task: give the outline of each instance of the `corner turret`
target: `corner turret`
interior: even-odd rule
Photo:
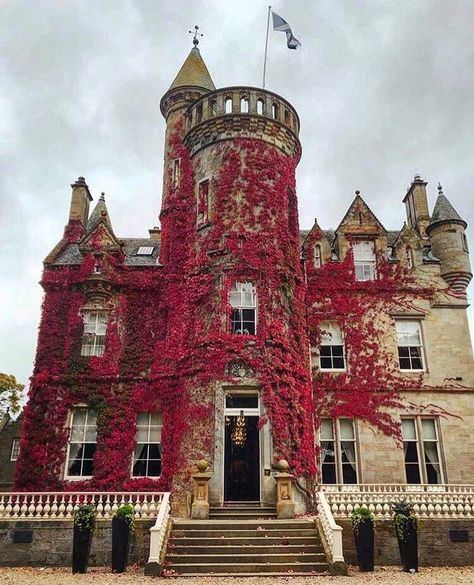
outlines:
[[[472,278],[472,274],[465,231],[467,224],[461,217],[443,193],[442,187],[438,183],[438,196],[431,219],[426,229],[426,231],[431,241],[433,254],[441,260],[441,275],[451,286],[455,290],[464,292]]]

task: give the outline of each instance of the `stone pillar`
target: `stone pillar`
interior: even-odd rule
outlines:
[[[209,482],[212,476],[212,472],[208,472],[208,463],[204,460],[200,460],[197,464],[198,472],[192,476],[194,481],[193,488],[193,499],[191,517],[194,519],[207,519],[209,516]]]
[[[294,476],[288,472],[289,466],[288,462],[285,460],[280,460],[277,465],[279,472],[275,475],[277,496],[276,510],[278,519],[290,519],[295,517],[295,505],[293,499],[293,484]]]

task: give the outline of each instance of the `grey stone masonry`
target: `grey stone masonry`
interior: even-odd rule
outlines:
[[[72,562],[73,521],[39,521],[32,521],[0,522],[0,566],[70,566]],[[98,521],[93,537],[89,566],[111,566],[111,521]],[[129,557],[129,564],[139,563],[144,565],[148,559],[150,538],[149,528],[153,525],[153,521],[137,520],[132,538]],[[14,543],[14,535],[20,531],[32,531],[32,543]]]

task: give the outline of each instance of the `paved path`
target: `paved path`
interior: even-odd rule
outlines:
[[[145,577],[142,570],[131,569],[126,574],[116,575],[102,569],[92,569],[85,575],[72,575],[68,569],[18,569],[0,568],[0,585],[7,585],[156,585],[160,584],[175,585],[241,585],[312,585],[316,583],[320,585],[332,584],[343,585],[364,585],[368,584],[387,585],[474,585],[474,567],[455,568],[425,568],[415,575],[406,574],[399,570],[392,568],[377,568],[376,572],[362,574],[351,568],[349,577],[321,577],[317,576],[297,577],[285,576],[277,578],[221,578],[217,577],[197,578],[161,578]]]

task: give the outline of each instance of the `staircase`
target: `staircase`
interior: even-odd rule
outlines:
[[[218,509],[211,509],[209,520],[174,520],[165,558],[163,574],[167,576],[208,576],[212,575],[227,576],[269,576],[285,574],[298,575],[323,574],[329,569],[326,559],[314,522],[307,520],[276,520],[275,510],[271,508],[244,507],[236,505]]]

